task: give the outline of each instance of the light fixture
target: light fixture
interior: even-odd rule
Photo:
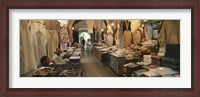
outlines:
[[[74,30],[74,27],[72,27],[72,30]]]
[[[103,30],[105,29],[101,29],[101,32],[105,31]]]

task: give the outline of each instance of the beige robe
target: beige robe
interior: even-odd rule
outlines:
[[[124,30],[124,37],[123,35],[124,43],[124,47],[127,47],[131,45],[132,41],[132,36],[130,35],[132,35],[130,31],[126,30],[125,32]]]
[[[109,47],[113,46],[113,38],[111,34],[110,33],[107,37],[107,46]]]
[[[52,59],[53,55],[54,57],[54,53],[56,49],[57,48],[58,48],[59,43],[58,36],[58,32],[57,34],[56,30],[46,30],[47,44],[47,52],[50,59]]]
[[[59,22],[56,20],[45,20],[45,26],[46,30],[56,30],[56,32],[59,28]]]
[[[136,30],[136,31],[132,33],[133,37],[132,35],[133,39],[133,43],[135,44],[139,44],[141,41],[141,34],[140,30]]]
[[[165,46],[167,44],[180,44],[180,20],[164,20],[159,34],[158,40],[161,47]]]
[[[31,34],[28,29],[29,28],[28,25],[28,21],[26,20],[20,20],[20,75],[22,75],[29,72],[34,69],[36,69],[36,62],[33,48],[31,42]]]
[[[133,32],[139,28],[141,26],[142,20],[132,20],[130,21],[131,23],[131,32]]]
[[[87,20],[87,23],[88,33],[93,33],[93,30],[94,20]]]

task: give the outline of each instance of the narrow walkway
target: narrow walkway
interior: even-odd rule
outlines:
[[[97,57],[95,56],[90,52],[86,53],[85,51],[82,51],[81,64],[82,64],[81,69],[82,67],[82,76],[85,77],[116,77],[116,76],[112,70],[111,70],[109,66],[103,66],[103,65]]]

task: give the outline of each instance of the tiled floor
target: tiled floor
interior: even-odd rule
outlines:
[[[82,55],[81,60],[82,68],[81,66],[82,70],[82,76],[85,77],[116,77],[116,73],[115,75],[114,73],[110,68],[109,66],[103,66],[103,65],[98,58],[91,53],[92,52],[87,52],[87,53],[84,51],[82,51]]]

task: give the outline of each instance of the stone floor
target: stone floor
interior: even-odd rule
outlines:
[[[82,65],[81,64],[82,72],[82,76],[85,77],[116,77],[116,74],[111,70],[109,66],[107,66],[103,65],[99,59],[90,52],[82,51],[81,63]]]

